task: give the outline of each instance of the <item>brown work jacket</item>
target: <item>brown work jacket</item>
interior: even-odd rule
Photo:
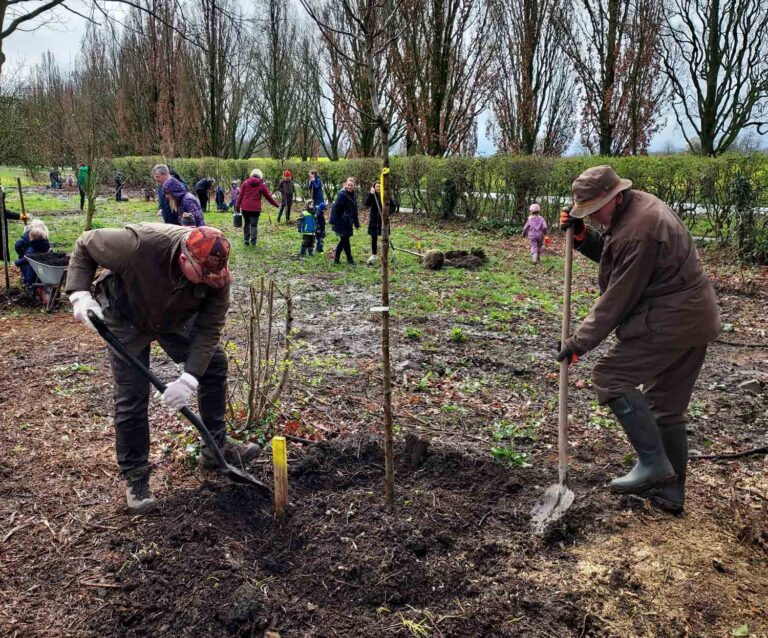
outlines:
[[[147,335],[183,334],[192,339],[184,370],[197,377],[203,375],[219,342],[229,306],[229,285],[219,289],[202,284],[193,284],[183,276],[178,262],[182,241],[192,229],[175,225],[155,223],[141,223],[118,229],[101,229],[84,232],[76,242],[68,267],[66,293],[90,290],[98,267],[105,269],[96,282],[96,296],[105,309],[105,315],[117,321],[131,324]]]
[[[615,329],[618,340],[641,339],[663,348],[683,348],[704,345],[716,338],[720,330],[720,319],[714,289],[704,273],[692,236],[677,215],[657,197],[641,191],[628,190],[607,231],[601,234],[590,228],[577,250],[599,264],[599,286],[602,293],[574,334],[572,339],[580,352],[591,351]]]

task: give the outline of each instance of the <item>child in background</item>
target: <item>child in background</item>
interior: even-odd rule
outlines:
[[[225,202],[225,193],[223,187],[220,185],[218,185],[215,190],[215,199],[217,211],[222,212],[226,211],[229,208]]]
[[[295,188],[292,178],[292,174],[290,170],[286,170],[283,174],[283,178],[279,183],[276,190],[281,193],[281,199],[280,206],[277,218],[277,222],[280,222],[283,213],[285,210],[285,220],[287,225],[290,221],[290,214],[294,196]]]
[[[314,214],[316,225],[316,230],[315,235],[316,239],[317,251],[319,254],[324,252],[323,246],[326,235],[326,228],[325,211],[327,207],[326,203],[323,201],[313,208],[315,208]]]
[[[180,218],[180,225],[184,227],[196,227],[196,223],[195,216],[190,212],[183,212]]]
[[[545,220],[540,214],[540,204],[534,203],[529,208],[530,215],[523,229],[522,237],[527,237],[530,243],[530,247],[533,263],[538,264],[544,239],[547,234],[547,225]]]
[[[308,204],[302,215],[298,223],[298,231],[302,236],[302,243],[300,251],[300,257],[302,257],[308,252],[311,257],[314,253],[315,236],[316,230],[315,211],[312,205]]]
[[[23,283],[25,287],[29,287],[36,283],[37,279],[36,273],[26,260],[24,256],[41,253],[47,253],[52,249],[49,240],[49,232],[46,225],[40,220],[32,220],[25,229],[21,237],[15,244],[15,249],[19,258],[13,263],[21,269]]]
[[[240,192],[239,183],[236,179],[231,182],[230,192],[229,190],[230,202],[229,207],[234,209],[238,197]]]

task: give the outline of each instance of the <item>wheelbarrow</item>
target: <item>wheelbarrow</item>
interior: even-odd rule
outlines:
[[[51,312],[61,297],[61,290],[65,283],[68,265],[68,254],[60,252],[51,252],[49,253],[38,253],[24,256],[26,260],[35,272],[39,281],[32,286],[36,295],[45,306],[47,312]]]

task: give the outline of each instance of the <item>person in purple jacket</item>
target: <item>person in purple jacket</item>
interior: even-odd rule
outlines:
[[[539,204],[535,203],[529,207],[530,214],[523,229],[523,237],[527,237],[530,243],[530,247],[533,263],[538,264],[544,239],[547,234],[547,225],[545,220],[540,214],[540,208]]]
[[[201,205],[197,199],[180,181],[172,177],[166,180],[162,186],[163,191],[168,199],[172,212],[175,213],[178,220],[177,225],[188,225],[180,223],[185,213],[190,213],[194,219],[194,226],[205,226]]]

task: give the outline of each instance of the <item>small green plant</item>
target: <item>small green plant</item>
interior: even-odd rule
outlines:
[[[428,371],[419,381],[417,385],[420,391],[426,391],[429,386],[429,383],[432,376],[432,371]]]
[[[406,327],[405,332],[405,338],[412,340],[418,340],[422,338],[423,332],[421,329],[412,327]]]
[[[467,338],[466,335],[461,327],[453,327],[450,333],[450,340],[455,343],[465,342]]]
[[[594,400],[592,403],[592,410],[589,415],[588,426],[590,429],[601,430],[612,430],[616,429],[618,425],[616,421],[608,410],[600,405]]]
[[[702,400],[696,400],[692,402],[689,408],[689,414],[694,417],[699,418],[705,419],[705,420],[709,418],[706,412],[706,406]]]
[[[97,370],[96,365],[86,364],[82,364],[76,361],[75,363],[59,366],[54,369],[56,372],[74,374],[94,374]]]
[[[528,454],[517,450],[512,446],[491,447],[491,454],[495,459],[503,462],[510,466],[521,467],[530,467],[530,464],[527,462]]]
[[[501,441],[511,439],[524,440],[534,442],[537,438],[538,422],[529,422],[522,424],[518,424],[512,423],[505,419],[493,423],[491,427],[493,439]]]

